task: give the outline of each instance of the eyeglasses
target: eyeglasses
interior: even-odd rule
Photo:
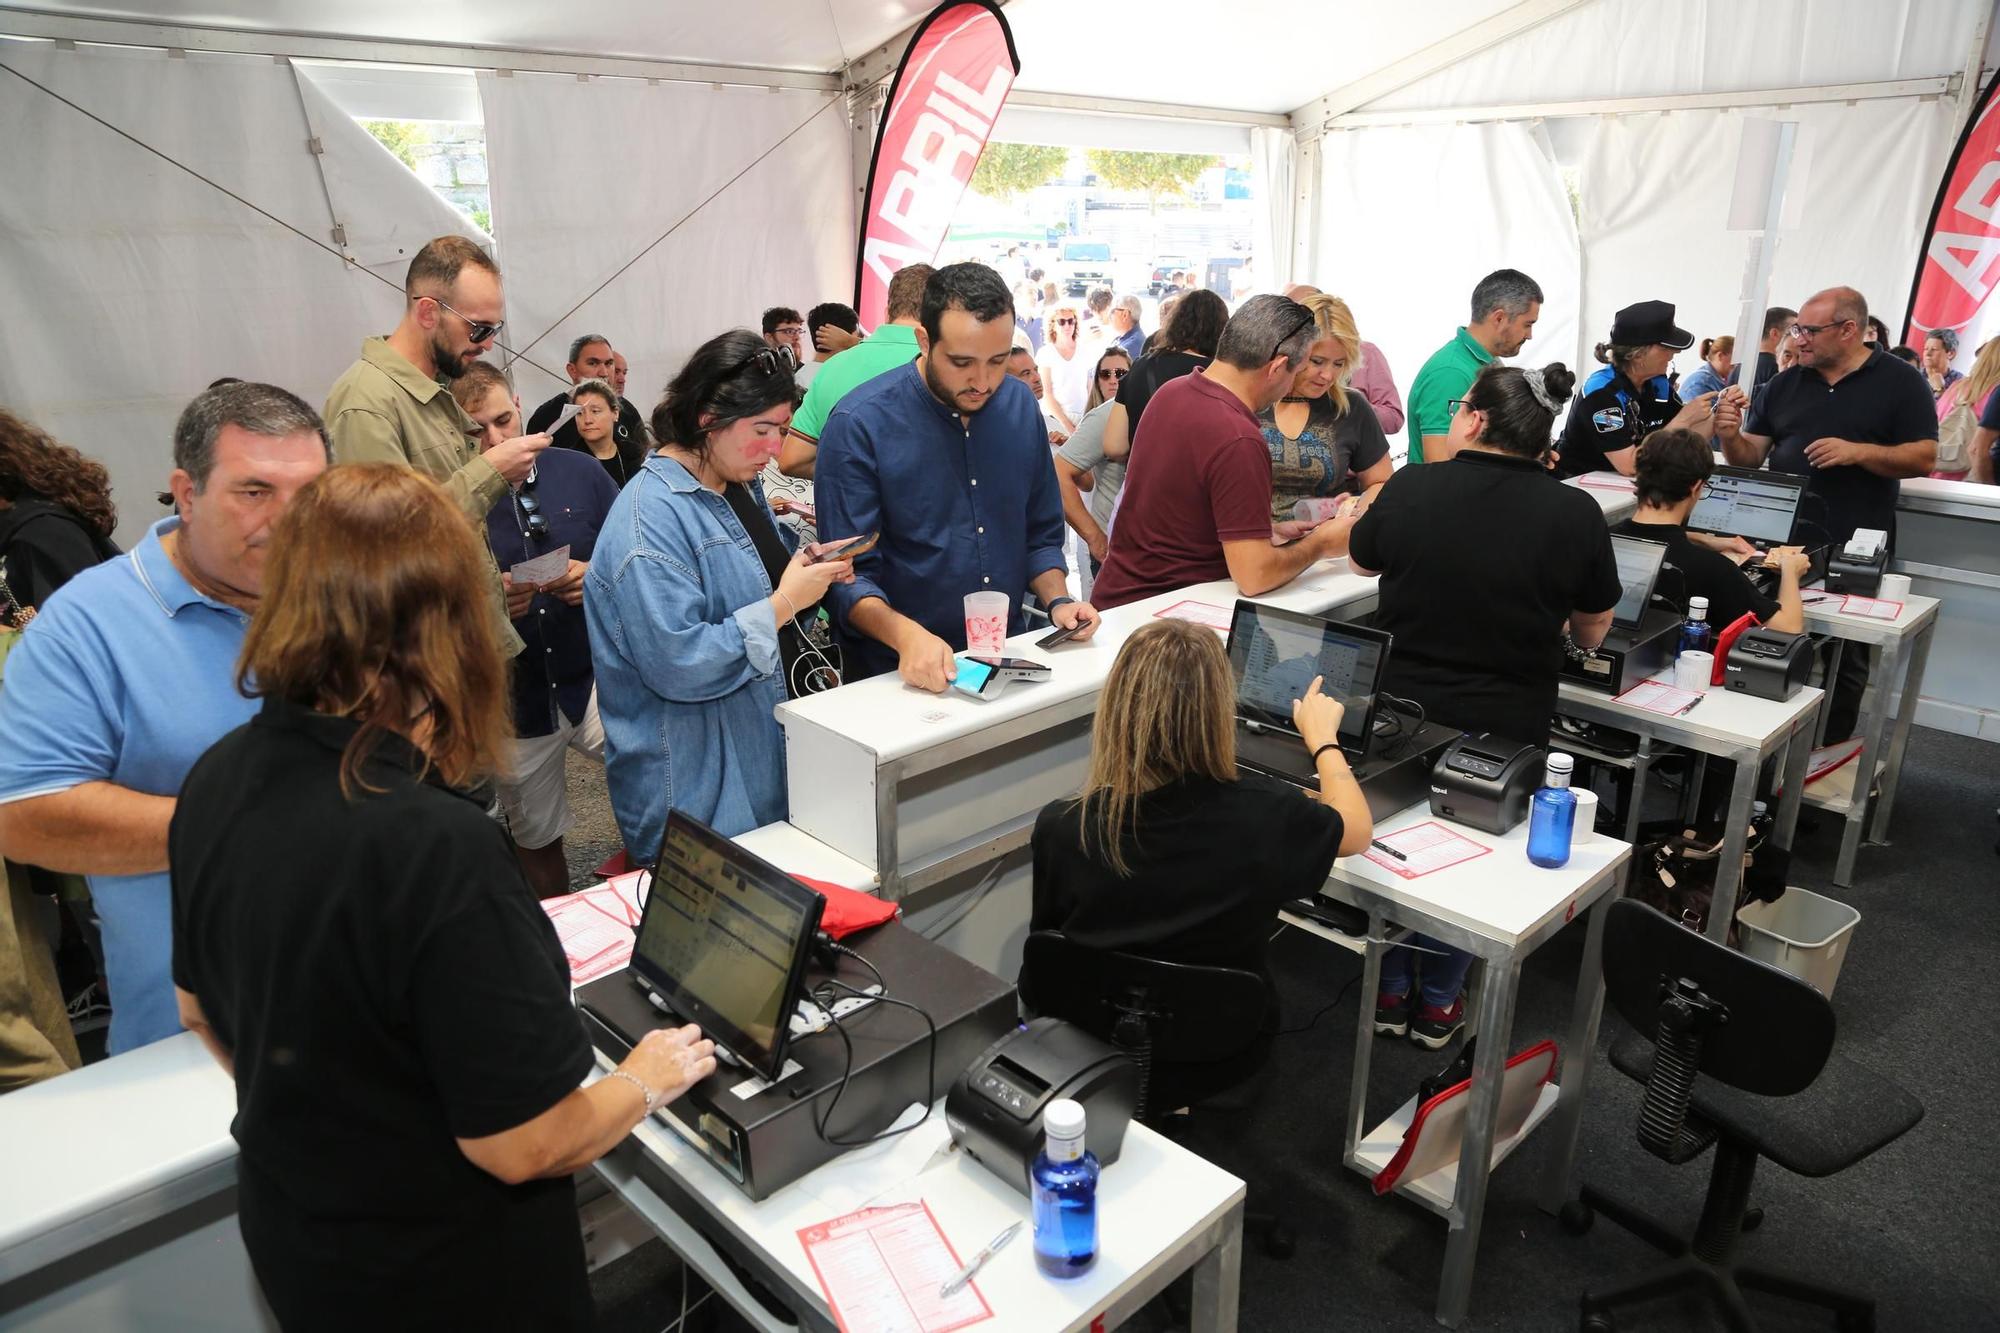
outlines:
[[[789,339],[801,336],[804,331],[804,325],[780,325],[774,331],[778,336]]]
[[[1297,333],[1314,323],[1316,317],[1310,309],[1305,309],[1301,319],[1275,343],[1267,361],[1278,359],[1284,345],[1295,337]]]
[[[434,297],[427,297],[440,307],[458,318],[467,325],[469,339],[476,343],[492,340],[504,326],[504,320],[492,322],[476,321],[456,310],[440,298]]]
[[[1789,335],[1794,338],[1810,339],[1826,329],[1836,327],[1843,324],[1856,322],[1850,319],[1843,319],[1812,325],[1793,323],[1789,326]]]
[[[1481,411],[1467,399],[1458,399],[1447,402],[1448,416],[1456,416],[1461,409],[1472,412],[1477,412]]]
[[[538,479],[533,470],[523,482],[516,498],[525,517],[525,527],[528,535],[538,541],[547,539],[551,531],[534,492]]]
[[[1107,368],[1099,371],[1097,376],[1101,379],[1110,379],[1120,381],[1130,373],[1128,369]]]

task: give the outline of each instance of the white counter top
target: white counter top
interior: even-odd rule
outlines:
[[[1045,651],[1033,646],[1046,630],[1017,635],[1008,641],[1007,654],[1051,664],[1054,674],[1049,681],[1014,685],[996,698],[982,701],[948,688],[941,696],[907,686],[893,672],[779,706],[778,717],[785,727],[806,724],[867,747],[880,761],[892,761],[1045,711],[1060,710],[1063,717],[1090,712],[1122,642],[1164,610],[1184,601],[1201,602],[1229,614],[1241,592],[1227,579],[1158,596],[1104,612],[1102,625],[1090,641]],[[1312,565],[1290,583],[1256,600],[1316,614],[1374,596],[1377,580],[1352,574],[1343,559]]]
[[[1684,715],[1672,716],[1620,703],[1604,692],[1565,680],[1558,687],[1558,711],[1615,726],[1644,729],[1649,734],[1711,754],[1718,748],[1748,744],[1762,752],[1781,742],[1821,698],[1822,690],[1805,686],[1788,700],[1774,701],[1711,685],[1700,703]],[[1672,684],[1671,679],[1663,676],[1660,683]]]
[[[5,1282],[233,1184],[237,1146],[228,1129],[236,1109],[234,1084],[193,1035],[184,1033],[0,1097],[0,1282]]]
[[[1898,507],[1911,510],[1948,512],[2000,522],[2000,486],[1926,478],[1902,480]]]

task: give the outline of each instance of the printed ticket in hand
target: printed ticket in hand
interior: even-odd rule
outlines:
[[[555,550],[512,566],[508,574],[515,585],[532,584],[539,585],[549,583],[560,577],[567,571],[570,547],[565,545]]]

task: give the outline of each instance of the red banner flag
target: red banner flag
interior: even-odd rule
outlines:
[[[929,15],[918,30],[892,82],[869,173],[857,264],[855,307],[864,326],[872,329],[885,321],[888,283],[904,264],[934,260],[1020,66],[1011,33],[997,5],[985,0],[948,0]]]
[[[2000,281],[2000,114],[1996,114],[1996,94],[2000,94],[2000,73],[1983,91],[1978,108],[1962,133],[1934,203],[1905,322],[1905,344],[1920,348],[1930,329],[1951,329],[1960,335],[1958,361],[1969,366],[1980,342],[2000,331],[2000,304],[1989,300]]]

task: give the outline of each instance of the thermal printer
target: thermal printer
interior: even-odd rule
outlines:
[[[1736,638],[1726,658],[1724,683],[1728,690],[1777,701],[1788,700],[1806,684],[1813,662],[1810,641],[1804,634],[1787,634],[1760,627],[1747,630]]]
[[[1503,835],[1526,819],[1530,800],[1545,774],[1545,752],[1542,746],[1483,733],[1462,735],[1443,752],[1433,770],[1430,788],[1430,809],[1433,814],[1495,835]]]
[[[946,1100],[945,1114],[953,1142],[1025,1196],[1030,1193],[1029,1170],[1044,1141],[1042,1115],[1049,1103],[1062,1097],[1080,1102],[1086,1111],[1086,1146],[1106,1167],[1117,1160],[1125,1132],[1138,1102],[1140,1074],[1131,1056],[1071,1023],[1040,1016],[993,1043],[957,1078]]]
[[[1844,545],[1829,552],[1824,586],[1829,591],[1872,597],[1877,594],[1888,559],[1888,538],[1885,530],[1857,529]]]

